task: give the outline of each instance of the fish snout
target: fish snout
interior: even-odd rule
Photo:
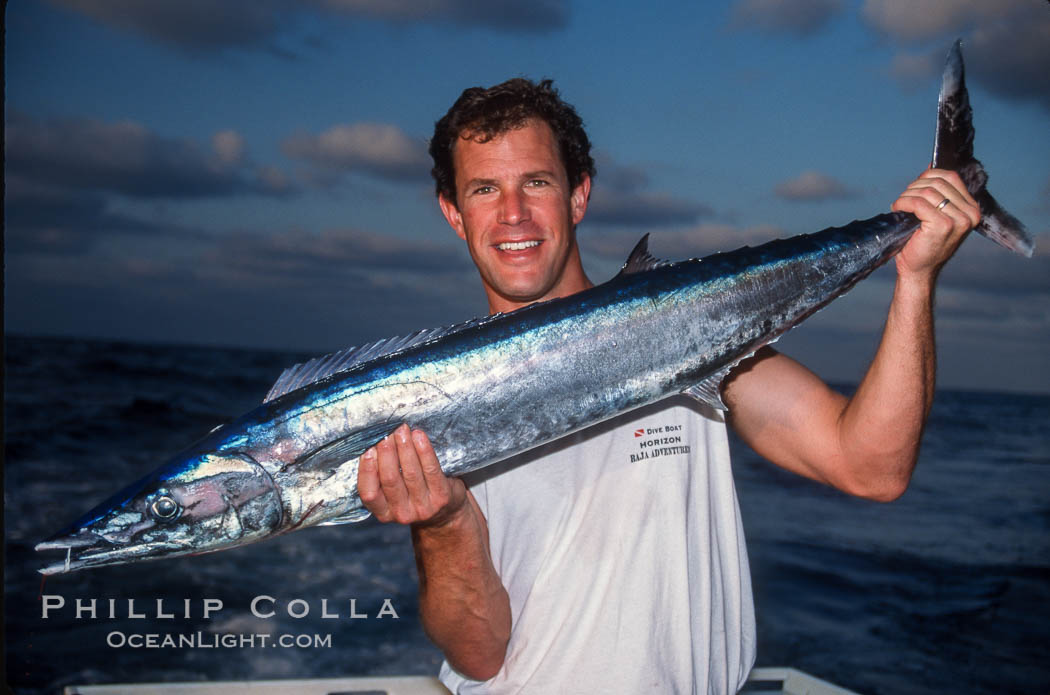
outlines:
[[[84,531],[74,535],[69,535],[57,534],[37,544],[33,549],[38,552],[43,551],[74,549],[80,550],[94,547],[103,543],[110,544],[102,536],[90,531]]]
[[[39,570],[43,574],[47,575],[67,572],[82,566],[81,556],[95,552],[104,552],[115,545],[100,535],[89,530],[81,530],[70,534],[58,533],[35,545],[34,550],[38,552],[62,551],[65,555],[64,559],[54,562]]]

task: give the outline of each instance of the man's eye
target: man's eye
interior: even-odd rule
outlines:
[[[535,179],[530,181],[528,185],[534,187],[541,187],[549,185],[548,181],[541,179]]]
[[[480,186],[474,190],[474,194],[486,194],[491,192],[494,190],[492,186]]]

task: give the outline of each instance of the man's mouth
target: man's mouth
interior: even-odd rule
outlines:
[[[500,251],[520,251],[540,245],[542,242],[538,240],[530,240],[532,241],[508,242],[501,243],[496,246]]]

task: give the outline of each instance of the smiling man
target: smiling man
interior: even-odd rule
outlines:
[[[582,162],[571,174],[562,159],[560,143],[545,119],[529,118],[503,134],[471,130],[472,136],[455,141],[450,153],[454,181],[440,180],[439,203],[444,216],[467,245],[480,274],[492,312],[511,310],[535,301],[571,294],[591,286],[582,268],[574,229],[583,218],[589,198],[593,161]],[[580,147],[589,161],[589,143]],[[447,155],[432,148],[436,160]],[[586,138],[581,125],[577,137]],[[466,126],[477,130],[480,123]]]
[[[427,633],[446,655],[441,678],[454,692],[736,692],[745,681],[755,656],[755,627],[746,550],[730,466],[725,422],[721,414],[680,397],[645,407],[459,479],[445,476],[424,432],[403,427],[362,456],[358,483],[361,499],[379,520],[410,524],[419,570],[421,616]],[[915,213],[923,226],[897,257],[897,283],[879,350],[856,393],[847,400],[798,363],[767,348],[741,364],[728,378],[722,394],[740,438],[775,464],[858,496],[890,501],[904,492],[915,464],[921,432],[933,395],[932,297],[937,273],[979,218],[978,208],[954,173],[928,169],[896,201],[893,209]],[[510,311],[536,301],[569,295],[591,286],[581,264],[575,229],[585,216],[594,166],[581,120],[550,85],[515,79],[488,89],[468,88],[436,126],[431,145],[439,204],[450,225],[467,244],[493,312]]]

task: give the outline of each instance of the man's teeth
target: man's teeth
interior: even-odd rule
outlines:
[[[498,250],[509,251],[513,251],[522,250],[537,246],[542,242],[534,240],[533,241],[513,242],[502,243],[497,246]]]

